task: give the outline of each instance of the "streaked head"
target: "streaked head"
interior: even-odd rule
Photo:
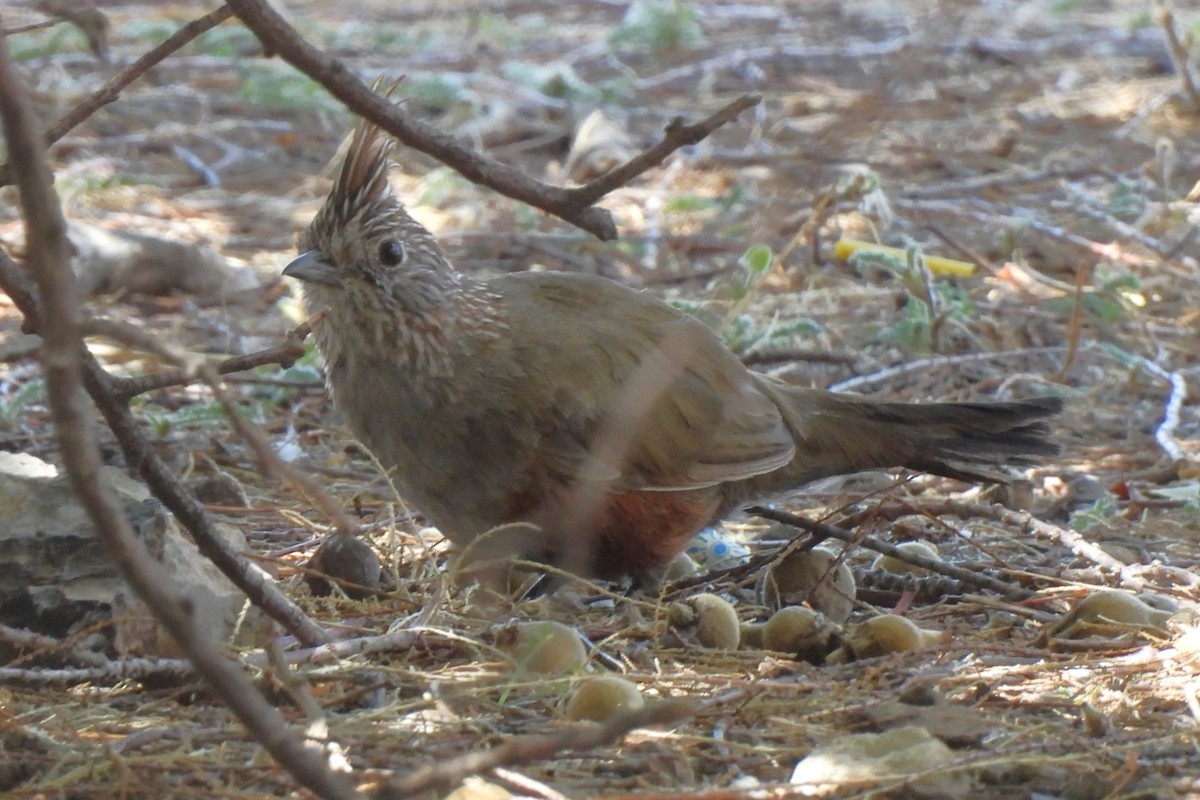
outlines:
[[[393,194],[388,179],[392,143],[377,126],[363,121],[355,129],[348,150],[329,195],[301,239],[301,254],[284,268],[283,274],[304,281],[307,297],[329,304],[339,302],[340,297],[370,296],[370,305],[417,313],[441,305],[447,292],[458,285],[458,276],[447,261],[432,234],[412,218]]]

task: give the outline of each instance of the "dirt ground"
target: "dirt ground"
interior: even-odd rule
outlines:
[[[601,201],[615,215],[622,238],[609,244],[470,182],[421,153],[398,149],[395,188],[466,273],[542,269],[594,272],[664,296],[711,321],[748,363],[798,383],[906,400],[1063,396],[1068,406],[1054,433],[1064,451],[1006,492],[933,478],[887,475],[826,482],[779,505],[887,541],[932,540],[946,561],[1038,593],[1022,603],[970,585],[881,575],[865,547],[845,550],[860,589],[846,636],[864,619],[894,610],[937,635],[928,647],[837,664],[759,649],[707,650],[671,625],[670,603],[710,590],[732,599],[743,622],[765,620],[756,571],[728,573],[659,599],[597,601],[597,586],[499,608],[449,586],[418,516],[405,511],[327,401],[312,353],[287,370],[263,366],[228,383],[251,420],[352,511],[368,532],[398,588],[370,601],[311,597],[297,570],[330,523],[286,483],[267,477],[203,386],[169,388],[137,398],[135,408],[157,450],[182,476],[218,466],[245,489],[247,507],[210,509],[241,530],[313,618],[361,637],[412,627],[416,644],[297,670],[363,785],[522,736],[575,730],[563,708],[573,680],[529,677],[497,650],[495,627],[511,619],[553,618],[577,626],[594,646],[588,671],[622,673],[650,701],[699,700],[689,719],[585,750],[514,760],[485,777],[518,797],[788,795],[793,768],[817,747],[910,724],[946,744],[926,766],[907,750],[857,783],[835,782],[825,797],[1135,798],[1200,796],[1200,635],[1195,610],[1200,597],[1200,417],[1188,396],[1200,375],[1200,109],[1178,75],[1152,2],[1053,0],[665,3],[519,1],[339,4],[292,0],[280,5],[305,36],[367,78],[404,76],[398,92],[410,113],[551,184],[585,178],[653,143],[676,114],[694,122],[742,94],[761,94],[761,105]],[[277,277],[330,183],[322,174],[352,119],[323,89],[262,49],[235,19],[168,58],[52,149],[58,191],[71,220],[210,248],[261,288],[221,302],[179,290],[153,296],[118,286],[91,299],[89,307],[193,352],[221,358],[269,347],[303,318],[295,287]],[[194,682],[61,683],[23,670],[0,685],[0,794],[6,797],[307,797]],[[47,125],[202,10],[192,4],[104,2],[112,59],[102,63],[69,25],[7,37]],[[36,361],[15,308],[0,298],[0,449],[56,458]],[[1151,624],[1100,622],[1083,631],[1058,624],[1071,607],[1098,587],[1129,589],[1172,611]],[[157,359],[99,337],[89,343],[109,369],[124,376],[161,369]],[[792,535],[749,516],[730,521],[729,536],[763,555]],[[834,252],[840,237],[901,247],[900,257],[849,262]],[[970,275],[927,274],[907,263],[904,248],[975,265]],[[20,252],[15,190],[0,188],[0,243]],[[572,142],[577,125],[597,109],[613,124],[588,149]],[[300,731],[306,720],[268,669],[259,680]],[[4,29],[43,19],[29,3],[0,4]],[[1180,3],[1174,23],[1181,35],[1200,30],[1200,9]]]

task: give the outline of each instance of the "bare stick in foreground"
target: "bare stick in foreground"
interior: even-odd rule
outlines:
[[[196,625],[185,598],[177,597],[166,574],[134,536],[130,524],[98,476],[103,463],[91,429],[82,386],[82,346],[77,290],[69,265],[70,249],[61,210],[52,189],[52,177],[28,99],[20,85],[4,42],[0,38],[0,110],[7,147],[12,158],[25,221],[29,265],[38,283],[42,315],[43,359],[50,404],[65,469],[82,504],[127,581],[170,632],[213,689],[273,756],[302,784],[323,797],[351,800],[360,796],[347,779],[330,771],[319,753],[308,748],[289,729],[283,716],[266,701],[236,664],[220,652]]]
[[[675,122],[668,126],[662,143],[584,186],[572,189],[547,185],[531,178],[519,170],[493,160],[461,145],[452,137],[414,118],[372,91],[341,62],[325,54],[306,41],[287,21],[262,0],[231,0],[228,4],[263,44],[268,53],[276,54],[323,86],[353,112],[382,128],[406,145],[434,157],[472,181],[554,215],[604,240],[617,239],[617,231],[610,213],[593,205],[600,197],[656,165],[679,148],[692,145],[761,100],[757,95],[742,96],[700,123],[690,126]]]

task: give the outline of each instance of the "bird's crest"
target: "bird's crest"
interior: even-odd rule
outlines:
[[[384,200],[390,191],[387,173],[392,142],[377,125],[362,119],[354,131],[332,193],[349,213],[345,216],[352,216],[354,210]]]
[[[333,186],[320,214],[326,224],[344,224],[356,216],[388,202],[391,196],[388,178],[389,158],[394,142],[379,126],[362,118],[341,150],[344,154]],[[381,77],[372,84],[372,91],[389,99],[400,83],[400,78],[387,85]]]

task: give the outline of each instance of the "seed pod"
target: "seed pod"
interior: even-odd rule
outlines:
[[[622,678],[615,676],[598,676],[586,678],[578,682],[567,701],[565,713],[568,718],[574,720],[587,720],[603,722],[625,713],[643,708],[645,704],[644,698],[636,685]]]
[[[510,624],[497,634],[497,644],[510,655],[519,667],[534,673],[552,675],[573,673],[582,669],[587,657],[586,649],[578,633],[573,628],[556,621],[545,620]]]
[[[671,606],[669,617],[671,624],[678,629],[691,632],[702,646],[722,650],[736,650],[740,641],[740,625],[736,611],[728,601],[714,594],[705,593],[688,598]]]
[[[891,653],[914,650],[937,643],[940,639],[940,633],[922,629],[907,618],[892,614],[887,614],[864,620],[853,628],[847,636],[844,647],[856,659],[870,658]]]
[[[775,611],[785,606],[806,604],[822,614],[833,623],[840,624],[849,619],[856,593],[856,584],[852,573],[846,563],[837,563],[837,556],[828,550],[817,548],[811,550],[794,552],[772,564],[764,576],[760,589],[762,603]]]
[[[794,657],[814,663],[823,663],[839,634],[839,628],[831,623],[821,614],[803,606],[790,606],[778,610],[765,624],[763,634],[764,646],[768,649],[789,654]]]
[[[880,555],[873,563],[872,568],[878,570],[884,570],[891,573],[898,574],[924,575],[929,573],[927,569],[913,565],[897,557],[886,555]],[[921,556],[933,560],[940,560],[940,555],[935,545],[925,541],[910,541],[898,544],[896,549],[906,554]]]
[[[1164,624],[1172,615],[1171,611],[1153,607],[1135,595],[1120,590],[1104,589],[1093,593],[1082,599],[1051,631],[1051,635],[1060,635],[1066,638],[1082,638],[1095,633],[1110,634],[1123,628],[1131,628],[1161,633],[1165,632]]]
[[[674,582],[689,577],[693,576],[699,573],[699,567],[695,561],[686,553],[681,553],[668,565],[665,576],[666,582]]]
[[[764,647],[764,632],[765,624],[756,622],[742,622],[739,627],[740,629],[740,638],[739,647],[747,649],[760,649]]]

